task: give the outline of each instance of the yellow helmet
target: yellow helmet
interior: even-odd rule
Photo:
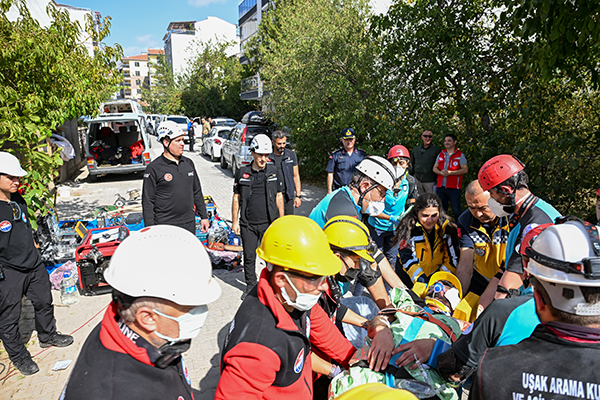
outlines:
[[[341,395],[337,400],[415,400],[418,398],[406,390],[394,389],[389,387],[381,383],[366,383],[350,390]]]
[[[265,232],[260,245],[255,253],[266,262],[285,268],[304,272],[315,275],[324,276],[335,275],[341,270],[342,262],[331,250],[326,236],[317,223],[307,217],[294,215],[288,215],[279,218],[273,222]]]
[[[353,217],[341,215],[331,218],[325,225],[323,229],[328,239],[330,245],[346,250],[350,251],[363,258],[371,263],[375,262],[371,254],[375,250],[368,229],[365,224]]]
[[[444,271],[438,271],[431,276],[428,284],[427,289],[432,286],[436,283],[440,281],[448,281],[458,290],[460,299],[464,298],[463,297],[463,293],[462,286],[458,278],[454,274]]]

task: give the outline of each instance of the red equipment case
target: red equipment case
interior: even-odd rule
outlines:
[[[108,266],[111,258],[119,244],[129,235],[129,230],[124,226],[119,227],[99,228],[89,230],[83,240],[82,244],[76,249],[75,254],[76,263],[78,271],[78,288],[81,295],[91,296],[101,294],[109,293],[113,290],[104,279],[103,273]],[[116,239],[100,243],[92,244],[92,237],[103,231],[113,231],[118,229],[118,236]],[[109,232],[106,232],[107,237]]]

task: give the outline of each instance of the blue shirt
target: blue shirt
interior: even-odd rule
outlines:
[[[385,200],[385,207],[383,214],[390,216],[396,215],[400,215],[404,212],[406,203],[409,193],[409,184],[405,175],[399,187],[400,191],[396,195],[393,190],[387,190]],[[370,225],[376,229],[383,231],[394,231],[394,224],[389,220],[377,218],[373,216],[369,216],[368,221]]]
[[[360,209],[353,199],[350,188],[345,185],[329,194],[319,202],[311,212],[309,218],[316,222],[322,229],[330,218],[341,215],[348,215],[362,220],[362,215]]]
[[[326,168],[327,173],[333,173],[333,179],[334,189],[337,188],[348,185],[351,181],[352,175],[354,174],[356,166],[366,157],[366,153],[362,150],[354,148],[350,155],[343,147],[331,154],[331,155]]]

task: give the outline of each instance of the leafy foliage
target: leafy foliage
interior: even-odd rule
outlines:
[[[534,0],[522,0],[517,2],[510,0],[500,0],[498,5],[504,9],[501,17],[510,25],[514,36],[521,39],[520,54],[516,64],[523,65],[530,74],[539,76],[546,81],[565,73],[580,84],[585,80],[585,76],[589,73],[592,84],[597,87],[600,82],[598,59],[600,55],[600,3],[596,1]]]
[[[339,140],[343,128],[354,127],[358,137],[358,146],[372,153],[376,151],[382,152],[385,144],[392,142],[393,116],[389,114],[389,100],[385,96],[388,85],[379,62],[380,42],[369,34],[369,20],[371,13],[366,0],[279,0],[262,21],[253,44],[254,52],[247,56],[260,64],[260,74],[268,92],[264,104],[278,125],[290,127],[293,140],[303,160],[303,175],[319,176],[323,174],[328,152],[334,151],[340,145]]]
[[[152,78],[152,87],[142,87],[142,99],[149,104],[148,112],[162,114],[180,114],[182,111],[182,91],[181,86],[177,81],[170,67],[167,63],[164,55],[158,55],[158,64],[154,67],[156,72]]]
[[[0,149],[16,153],[29,174],[23,181],[27,188],[24,196],[32,208],[45,211],[49,199],[48,185],[58,174],[58,169],[62,163],[58,153],[50,154],[39,150],[52,131],[69,119],[96,113],[100,103],[116,91],[118,78],[113,66],[122,53],[120,45],[110,47],[102,44],[102,40],[109,34],[110,18],[105,18],[96,31],[93,26],[91,16],[87,20],[85,32],[98,45],[92,58],[84,45],[79,23],[70,21],[68,12],[59,10],[51,2],[46,10],[54,22],[45,28],[32,18],[23,1],[9,0],[0,0],[0,89]],[[10,22],[5,15],[13,3],[18,7],[21,17],[17,22]]]
[[[256,104],[249,102],[242,101],[240,97],[242,77],[249,75],[237,57],[228,56],[226,50],[235,43],[223,41],[208,41],[200,45],[198,55],[187,69],[183,77],[184,87],[182,95],[182,103],[185,114],[189,116],[224,116],[240,120],[245,113],[256,108]]]

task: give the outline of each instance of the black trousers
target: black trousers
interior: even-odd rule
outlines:
[[[5,279],[0,282],[0,338],[12,362],[18,361],[29,354],[22,340],[18,325],[21,313],[21,302],[24,294],[32,302],[35,310],[35,328],[38,333],[38,339],[43,342],[48,341],[56,331],[56,322],[54,317],[50,282],[48,274],[44,266],[41,264],[31,271],[21,272],[4,266]]]
[[[195,139],[195,135],[193,133],[188,135],[189,139],[189,151],[192,152],[194,151]]]
[[[294,202],[294,198],[292,198],[284,203],[284,215],[294,215],[294,209],[295,211]]]
[[[240,230],[243,248],[243,260],[245,281],[247,285],[247,289],[249,289],[257,283],[255,263],[256,254],[256,250],[261,240],[264,233],[270,224],[268,223],[264,223],[260,224],[241,225]]]

